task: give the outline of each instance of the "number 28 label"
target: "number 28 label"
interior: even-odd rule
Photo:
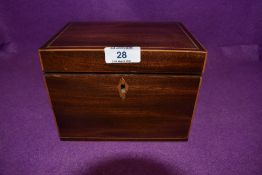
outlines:
[[[141,48],[139,47],[106,47],[104,48],[105,56],[105,62],[108,63],[137,63],[141,62]]]

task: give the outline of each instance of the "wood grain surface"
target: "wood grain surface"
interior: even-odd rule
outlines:
[[[182,23],[174,22],[72,22],[68,24],[57,34],[48,42],[44,46],[43,48],[48,48],[52,49],[57,48],[102,48],[110,46],[140,46],[143,48],[155,50],[155,49],[168,50],[181,50],[204,51],[204,49],[198,41],[187,30]]]
[[[46,81],[57,122],[61,139],[100,140],[160,140],[187,139],[200,80],[200,76],[149,75],[139,74],[45,74]],[[118,86],[122,77],[128,85],[128,91],[125,99],[120,97]]]
[[[191,75],[201,75],[204,67],[207,53],[201,45],[181,23],[171,22],[166,22],[144,23],[134,22],[88,23],[70,23],[67,25],[41,48],[39,50],[43,71],[48,72],[60,73],[67,72],[89,72],[120,73],[169,73]],[[141,47],[141,63],[133,64],[106,64],[104,58],[104,47],[126,47],[128,46],[137,46]]]
[[[185,75],[201,75],[204,66],[205,54],[201,53],[187,52],[167,52],[142,51],[141,56],[141,63],[117,64],[105,64],[104,51],[88,51],[84,50],[76,51],[74,50],[70,51],[66,51],[62,50],[60,51],[40,51],[41,55],[44,72],[56,72],[54,73],[73,72],[75,73],[80,72],[86,72],[123,73],[169,73]]]
[[[173,22],[87,22],[74,22],[68,24],[39,49],[40,60],[58,127],[61,140],[187,140],[202,74],[205,66],[207,52],[186,28],[181,23]],[[141,47],[141,63],[105,64],[104,47],[129,47],[136,46]]]

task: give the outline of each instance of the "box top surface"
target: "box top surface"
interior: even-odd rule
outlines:
[[[178,50],[201,51],[206,51],[201,45],[186,29],[181,23],[171,22],[150,22],[145,23],[139,22],[118,22],[102,23],[94,22],[90,23],[86,22],[77,22],[73,23],[69,23],[57,34],[48,42],[40,49],[59,49],[63,50],[70,49],[104,49],[104,47],[118,47],[135,46],[139,46],[143,49],[152,50]]]
[[[150,22],[145,23],[139,22],[118,22],[102,23],[94,22],[90,23],[78,22],[68,24],[42,47],[39,49],[39,53],[43,71],[47,73],[88,73],[92,72],[107,73],[169,73],[183,75],[201,75],[204,69],[207,52],[201,45],[186,29],[181,23],[169,22]],[[141,47],[141,61],[136,63],[114,63],[108,64],[106,61],[104,47],[133,47],[135,46]]]

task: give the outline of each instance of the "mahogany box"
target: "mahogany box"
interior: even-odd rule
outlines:
[[[201,80],[207,54],[206,50],[200,44],[181,23],[169,22],[118,22],[104,23],[94,22],[90,23],[80,22],[74,22],[68,24],[58,33],[39,49],[39,53],[44,77],[49,94],[56,121],[59,134],[61,140],[187,140],[188,138]]]

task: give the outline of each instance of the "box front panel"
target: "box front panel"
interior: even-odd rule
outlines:
[[[109,140],[156,140],[187,139],[200,81],[200,76],[184,76],[164,75],[142,74],[45,74],[46,81],[59,130],[61,139]]]
[[[156,51],[146,50],[142,48],[141,53],[141,63],[123,64],[106,64],[105,59],[105,54],[103,49],[99,50],[79,50],[75,49],[67,50],[52,50],[40,51],[41,60],[43,71],[49,73],[91,73],[97,72],[102,73],[165,73],[169,73],[183,75],[201,75],[205,62],[206,52],[176,51]]]

